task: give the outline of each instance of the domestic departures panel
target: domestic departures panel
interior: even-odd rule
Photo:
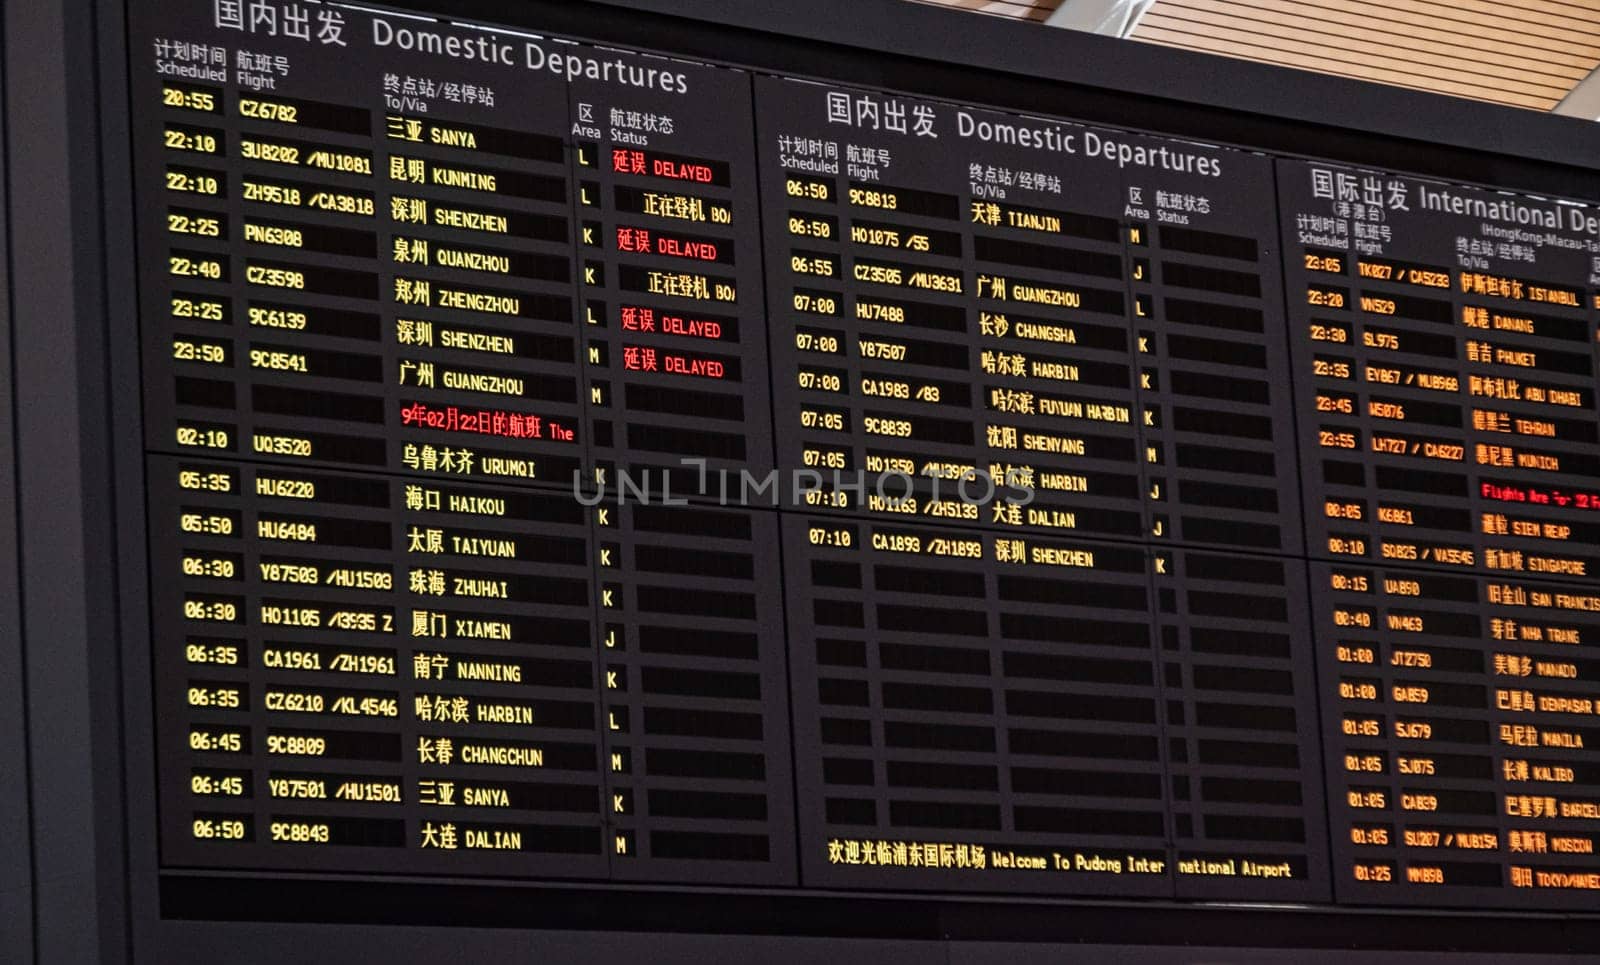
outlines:
[[[778,465],[905,473],[924,482],[912,496],[821,490],[812,505],[868,524],[795,517],[786,525],[803,868],[823,881],[1075,893],[1317,896],[1326,892],[1316,757],[1299,751],[1315,742],[1310,643],[1287,632],[1289,614],[1304,612],[1301,563],[1232,556],[1198,547],[1300,552],[1289,388],[1269,380],[1288,354],[1277,316],[1276,221],[1256,200],[1272,190],[1271,162],[1258,156],[956,105],[763,77],[755,84],[764,195],[783,207],[765,221]],[[1035,494],[1026,502],[959,498],[975,471]],[[956,867],[912,860],[915,847],[955,843]],[[969,844],[988,860],[968,864]]]
[[[253,4],[232,20],[224,3],[149,24],[153,54],[184,77],[141,71],[141,236],[160,240],[142,296],[146,352],[148,446],[184,458],[149,463],[157,618],[161,780],[164,854],[176,864],[597,878],[793,883],[792,799],[775,514],[733,509],[594,503],[616,468],[638,474],[688,458],[758,469],[771,463],[748,75],[547,39],[523,42],[450,28],[452,50],[473,52],[421,71],[413,50],[439,34],[422,21],[292,4]]]
[[[131,82],[139,289],[125,320],[141,334],[160,855],[164,868],[916,893],[1571,909],[1600,881],[1593,657],[1600,448],[1595,409],[1596,213],[1576,205],[738,67],[396,13],[293,0],[132,4]]]

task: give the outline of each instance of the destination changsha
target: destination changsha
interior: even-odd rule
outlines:
[[[1475,217],[1480,219],[1505,222],[1521,226],[1533,226],[1549,230],[1566,230],[1592,235],[1600,235],[1600,217],[1590,209],[1573,206],[1536,206],[1509,198],[1488,198],[1458,195],[1448,190],[1418,184],[1418,200],[1423,210]]]
[[[602,59],[581,54],[548,51],[543,44],[533,40],[523,42],[520,60],[516,46],[487,33],[466,37],[396,25],[376,17],[372,21],[372,39],[375,47],[388,48],[503,66],[522,66],[529,70],[549,72],[570,82],[582,79],[595,80],[671,93],[688,93],[686,74],[630,63],[627,58]]]
[[[1053,125],[1036,127],[1004,121],[981,119],[963,110],[957,110],[957,134],[963,138],[974,138],[987,143],[1038,149],[1113,161],[1121,168],[1132,166],[1213,177],[1221,177],[1222,167],[1218,159],[1204,155],[1174,150],[1165,145],[1153,146],[1124,142],[1091,130],[1069,130]]]

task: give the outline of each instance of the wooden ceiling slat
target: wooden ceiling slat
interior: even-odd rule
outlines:
[[[1228,44],[1231,49],[1271,55],[1281,60],[1319,65],[1310,69],[1336,73],[1360,70],[1373,70],[1406,76],[1409,83],[1422,85],[1445,84],[1474,89],[1497,90],[1508,87],[1533,96],[1563,97],[1567,88],[1556,84],[1514,79],[1494,74],[1477,74],[1460,71],[1443,75],[1432,66],[1394,57],[1365,56],[1353,51],[1321,47],[1300,51],[1290,38],[1214,31],[1207,25],[1163,18],[1151,23],[1150,29],[1186,35],[1213,43]],[[1240,53],[1233,56],[1254,56],[1249,53]]]
[[[1144,40],[1204,52],[1252,60],[1305,70],[1309,69],[1422,90],[1428,90],[1481,100],[1547,110],[1555,104],[1558,98],[1448,81],[1407,73],[1330,60],[1317,65],[1314,60],[1290,58],[1271,48],[1242,44],[1208,34],[1153,28],[1147,32],[1141,30],[1135,39]]]
[[[1539,110],[1550,110],[1600,63],[1600,0],[1156,0],[1129,38],[1200,52]],[[914,0],[1028,21],[1043,21],[1066,0]]]
[[[1149,26],[1216,34],[1247,43],[1276,48],[1287,53],[1361,63],[1369,62],[1394,69],[1414,69],[1422,77],[1438,74],[1488,86],[1509,83],[1531,89],[1530,92],[1564,95],[1588,71],[1572,71],[1563,76],[1540,72],[1522,71],[1508,65],[1496,65],[1475,59],[1469,51],[1466,56],[1439,55],[1424,49],[1346,37],[1319,36],[1292,29],[1274,29],[1273,25],[1231,17],[1210,17],[1192,18],[1167,15],[1150,18]]]
[[[1178,10],[1191,11],[1200,16],[1235,17],[1273,24],[1284,32],[1297,35],[1303,32],[1340,37],[1387,37],[1414,50],[1419,42],[1427,42],[1430,49],[1469,50],[1491,62],[1546,73],[1570,73],[1582,78],[1600,61],[1600,46],[1557,50],[1512,40],[1488,41],[1431,24],[1435,21],[1399,12],[1381,25],[1353,21],[1354,11],[1368,4],[1328,0],[1161,0],[1152,16],[1175,15]]]
[[[1473,29],[1487,19],[1515,20],[1519,31],[1550,41],[1561,41],[1577,37],[1587,37],[1590,42],[1600,40],[1600,16],[1593,7],[1580,7],[1543,0],[1395,0],[1391,2],[1378,3],[1367,1],[1366,6],[1374,7],[1380,16],[1391,8],[1421,13],[1460,24],[1463,30]]]
[[[1570,29],[1588,28],[1584,32],[1600,36],[1600,12],[1590,3],[1576,3],[1565,0],[1422,0],[1427,4],[1466,18],[1473,16],[1506,16],[1509,11],[1516,11],[1521,15],[1515,18],[1548,29],[1553,36]]]
[[[1415,25],[1433,24],[1463,36],[1480,36],[1490,22],[1501,25],[1499,31],[1514,34],[1516,42],[1542,49],[1550,47],[1594,51],[1600,50],[1600,12],[1590,10],[1582,17],[1543,14],[1515,4],[1485,0],[1308,0],[1253,0],[1257,5],[1283,10],[1282,14],[1287,19],[1296,15],[1291,8],[1297,4],[1336,10],[1335,18],[1355,24],[1364,22],[1390,23],[1399,20]],[[1151,10],[1158,10],[1170,0],[1158,0]]]
[[[1492,96],[1485,93],[1469,91],[1445,91],[1430,87],[1424,87],[1397,79],[1351,74],[1341,74],[1347,77],[1397,88],[1437,94],[1446,94],[1478,101],[1543,112],[1551,109],[1555,105],[1548,99],[1503,94]],[[1211,48],[1170,40],[1146,42],[1202,54],[1229,56],[1238,56]],[[1261,56],[1253,56],[1248,59],[1261,63],[1301,70],[1309,69],[1303,65]]]

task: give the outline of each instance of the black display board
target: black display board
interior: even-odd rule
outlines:
[[[1600,474],[1593,366],[1597,214],[1584,206],[1081,123],[403,14],[295,3],[133,4],[130,55],[160,848],[164,867],[1005,895],[1582,908],[1599,882],[1588,658]]]
[[[915,958],[938,940],[1026,940],[1322,947],[1434,948],[1576,949],[1600,881],[1593,636],[1600,441],[1595,409],[1600,220],[1593,176],[1560,145],[1543,162],[1502,112],[1469,136],[1430,117],[1419,143],[1366,99],[1351,107],[1388,135],[1320,131],[1248,84],[1225,106],[1130,76],[1118,91],[966,70],[1002,35],[1031,64],[1039,37],[986,24],[955,44],[948,15],[907,10],[906,57],[820,27],[829,44],[596,4],[506,12],[501,26],[428,11],[275,0],[136,1],[75,24],[64,43],[98,43],[102,72],[70,79],[97,117],[7,101],[69,159],[70,194],[16,192],[52,155],[30,147],[8,175],[13,217],[110,238],[97,264],[47,232],[11,260],[50,284],[16,314],[21,657],[15,694],[28,721],[25,767],[36,866],[94,867],[95,920],[74,930],[60,896],[87,880],[58,878],[32,897],[39,951],[125,941],[143,961],[230,954],[266,961],[271,923],[417,924],[576,929],[870,937]],[[462,929],[461,955],[512,947]],[[52,449],[45,411],[75,419]],[[1495,927],[1542,922],[1531,945]],[[860,29],[898,20],[864,5]]]

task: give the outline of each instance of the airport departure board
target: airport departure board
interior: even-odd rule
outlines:
[[[139,279],[121,320],[138,334],[146,478],[159,851],[164,869],[990,896],[1093,897],[1561,910],[1592,906],[1600,875],[1600,452],[1595,343],[1600,307],[1600,211],[1583,204],[1193,141],[931,98],[450,20],[307,0],[134,0],[129,54]]]

